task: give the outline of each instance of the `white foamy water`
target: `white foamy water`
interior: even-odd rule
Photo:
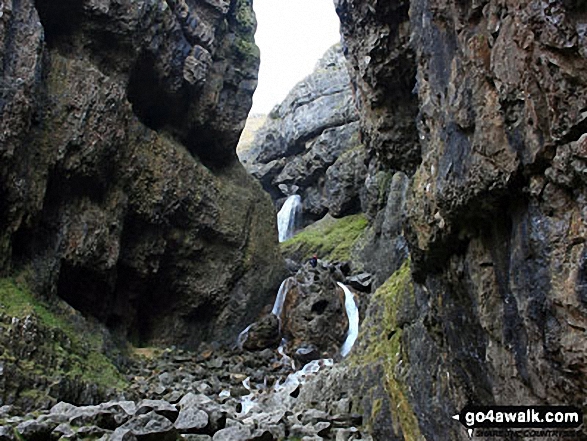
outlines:
[[[283,306],[286,298],[287,293],[295,279],[292,277],[287,277],[281,284],[272,310],[272,314],[276,315],[281,322],[281,315],[283,310]]]
[[[248,332],[252,326],[254,324],[250,324],[242,331],[239,334],[237,338],[237,344],[238,348],[242,350],[243,349],[243,345],[246,340],[248,336]]]
[[[349,322],[349,328],[346,339],[341,348],[341,354],[344,358],[350,352],[358,336],[359,328],[359,312],[355,301],[354,296],[348,287],[340,282],[336,282],[343,290],[345,294],[345,307]]]
[[[277,219],[279,238],[279,242],[283,242],[289,238],[293,237],[301,211],[302,206],[301,197],[298,195],[292,195],[287,198],[279,212],[278,211]]]
[[[274,391],[278,394],[282,393],[289,394],[295,390],[298,385],[302,384],[310,377],[317,373],[323,368],[333,366],[333,359],[320,359],[318,360],[313,360],[308,363],[300,370],[288,375],[284,382],[281,385],[278,380],[274,386]]]

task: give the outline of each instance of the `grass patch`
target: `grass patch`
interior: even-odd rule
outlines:
[[[160,356],[163,352],[160,348],[150,347],[133,347],[131,350],[132,354],[137,357],[141,357],[149,360],[153,360]]]
[[[0,325],[7,330],[0,335],[0,343],[3,349],[0,360],[10,361],[14,364],[18,378],[6,388],[13,390],[15,395],[28,403],[42,402],[43,395],[46,391],[28,389],[26,384],[51,384],[66,378],[76,384],[83,383],[96,385],[103,390],[122,389],[127,386],[123,376],[103,352],[104,340],[98,326],[84,321],[75,310],[59,301],[53,306],[34,296],[24,284],[11,279],[0,279]]]
[[[299,261],[308,260],[315,252],[320,259],[331,261],[344,261],[351,260],[353,247],[367,226],[368,222],[363,214],[357,214],[338,219],[328,216],[308,227],[290,239],[281,244],[282,252],[287,256]]]

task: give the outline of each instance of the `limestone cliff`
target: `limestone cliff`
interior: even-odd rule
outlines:
[[[583,2],[548,1],[479,1],[421,0],[385,2],[374,0],[337,0],[336,4],[359,103],[362,130],[369,152],[377,158],[378,166],[390,173],[400,171],[409,177],[404,230],[411,251],[411,278],[405,267],[384,285],[371,308],[370,317],[379,317],[354,360],[371,368],[357,370],[365,399],[361,406],[377,439],[469,439],[464,429],[450,418],[466,404],[582,404],[587,384],[587,329],[585,225],[587,152],[587,60],[586,43],[587,9]],[[382,386],[379,380],[384,372],[388,381]]]
[[[360,210],[360,194],[365,174],[365,153],[359,138],[358,125],[358,116],[344,57],[338,44],[329,49],[317,64],[313,73],[295,86],[282,103],[275,107],[260,130],[256,134],[250,149],[241,155],[241,160],[245,166],[262,184],[278,205],[286,195],[298,194],[302,197],[305,219],[318,220],[328,212],[337,217]]]
[[[171,343],[194,348],[202,340],[231,340],[269,301],[281,279],[273,208],[270,201],[239,164],[234,151],[256,88],[259,54],[253,39],[255,20],[250,0],[86,0],[82,1],[26,0],[0,2],[0,113],[0,273],[6,275],[26,272],[37,292],[60,297],[85,314],[93,316],[139,343]]]

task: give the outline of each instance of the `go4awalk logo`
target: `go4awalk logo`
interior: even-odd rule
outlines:
[[[452,418],[460,422],[467,430],[470,438],[475,429],[526,429],[530,428],[539,429],[574,429],[580,427],[583,422],[583,414],[580,408],[572,406],[476,406],[468,405],[458,414]]]

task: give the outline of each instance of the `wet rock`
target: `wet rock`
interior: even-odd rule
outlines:
[[[345,278],[345,283],[355,289],[365,292],[370,292],[373,280],[373,275],[369,273],[362,273],[349,277]]]
[[[313,360],[319,359],[321,354],[318,348],[314,345],[308,344],[310,345],[304,345],[297,348],[294,353],[294,357],[297,361],[303,365]]]
[[[434,422],[450,418],[448,406],[456,400],[492,402],[496,400],[552,402],[582,405],[576,398],[585,387],[585,364],[576,357],[586,347],[577,340],[576,323],[569,327],[568,317],[584,309],[581,297],[585,257],[583,240],[584,230],[585,185],[581,177],[582,161],[574,152],[585,130],[585,76],[582,26],[575,18],[579,8],[574,2],[454,2],[421,0],[389,2],[339,0],[336,5],[360,104],[361,121],[370,158],[376,157],[369,172],[373,225],[372,233],[382,258],[396,261],[381,271],[365,268],[376,276],[375,287],[382,283],[394,269],[402,242],[377,240],[395,221],[385,226],[385,198],[371,196],[393,193],[383,185],[399,169],[405,174],[407,192],[403,211],[404,246],[409,244],[414,281],[412,289],[395,295],[398,324],[385,333],[401,347],[394,373],[375,366],[364,365],[365,381],[376,387],[383,375],[396,380],[408,401],[403,418],[414,423],[402,428],[389,417],[396,405],[384,390],[372,389],[362,405],[376,439],[411,436],[454,440],[464,436],[459,428]],[[431,380],[428,373],[443,371],[446,378]],[[579,328],[586,329],[584,313],[580,313]]]
[[[266,314],[260,319],[252,324],[242,345],[243,348],[249,350],[262,350],[268,348],[276,348],[282,338],[279,331],[279,322],[277,317],[273,314]]]

